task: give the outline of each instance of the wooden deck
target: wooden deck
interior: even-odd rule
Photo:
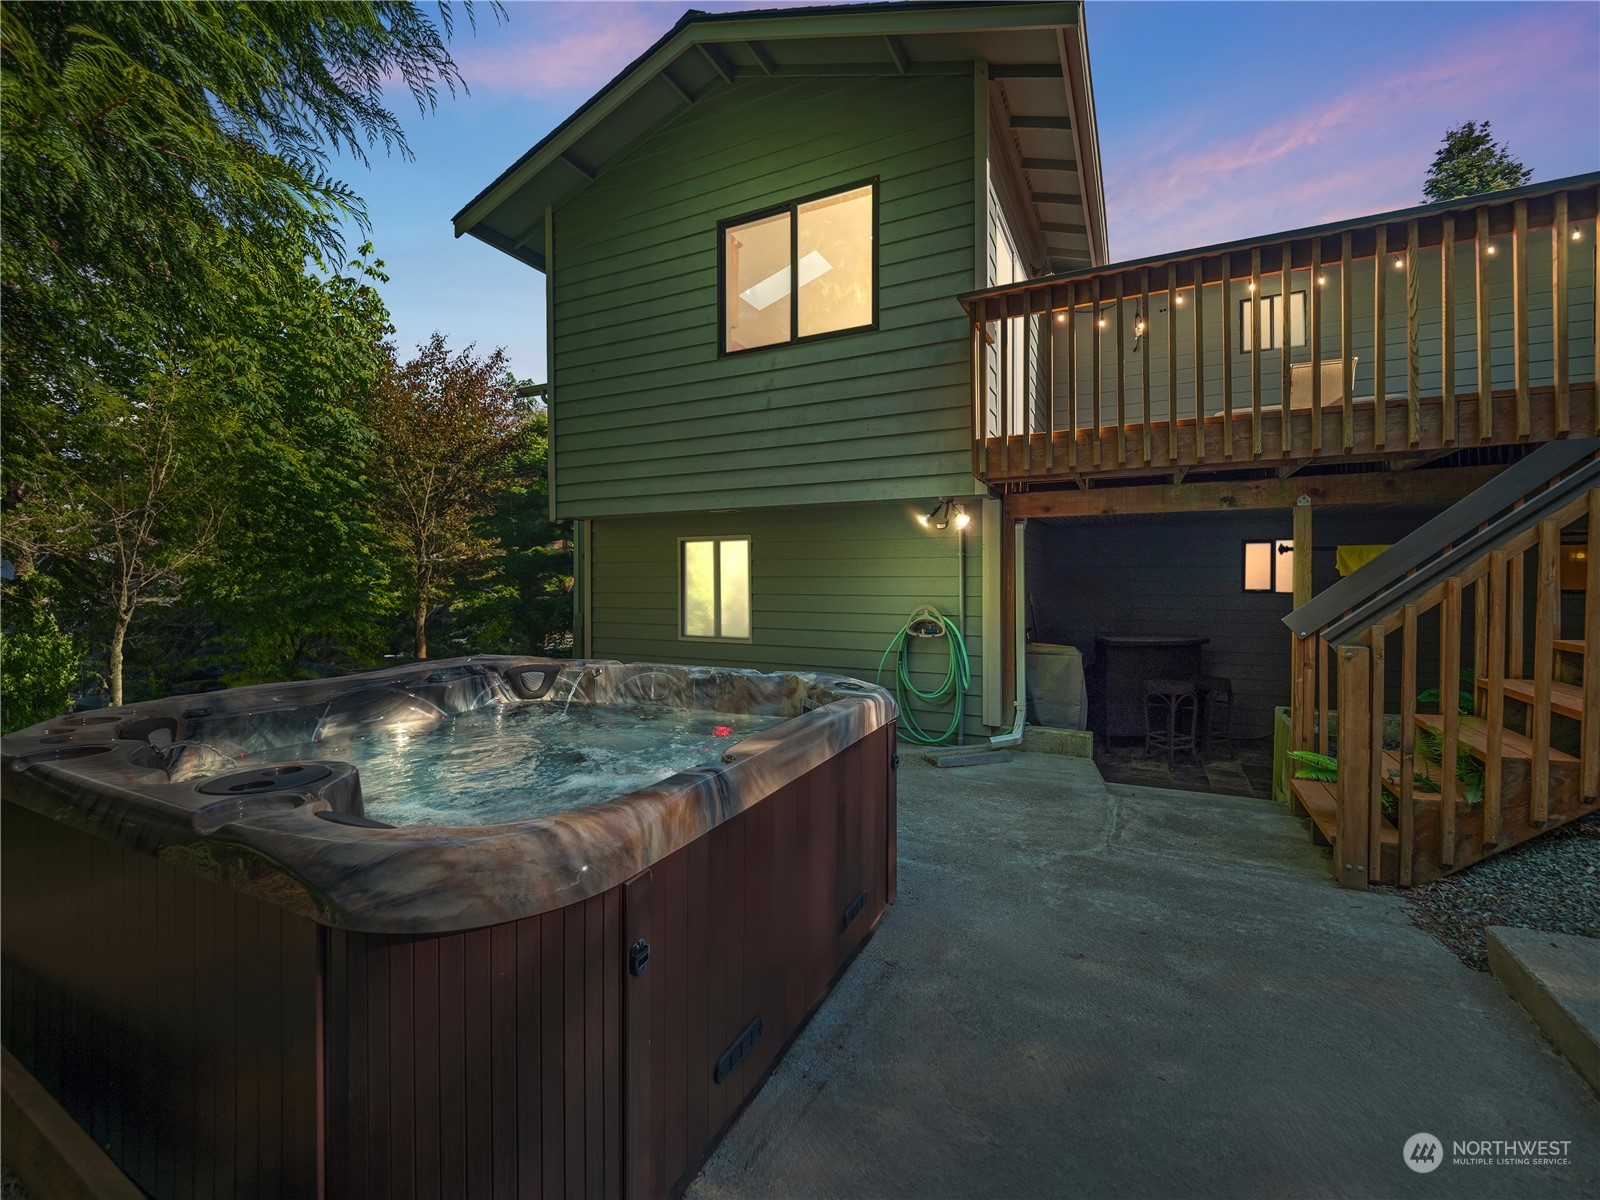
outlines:
[[[1598,175],[997,288],[962,296],[972,327],[973,474],[996,485],[1089,479],[1099,476],[1201,472],[1251,465],[1296,466],[1325,459],[1380,458],[1399,468],[1463,448],[1536,442],[1600,432],[1595,386]]]

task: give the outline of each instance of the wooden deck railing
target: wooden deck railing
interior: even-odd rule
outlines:
[[[1478,500],[1478,527],[1419,562],[1415,544],[1390,551],[1408,557],[1374,595],[1317,628],[1288,618],[1295,631],[1291,746],[1337,757],[1335,871],[1341,886],[1420,883],[1471,864],[1593,810],[1600,798],[1600,502],[1600,441],[1574,445],[1556,474],[1502,508],[1503,493]]]
[[[989,482],[1041,480],[1108,471],[1147,473],[1341,455],[1386,455],[1600,432],[1595,386],[1598,175],[1492,195],[984,291],[961,297],[973,326],[973,474]]]

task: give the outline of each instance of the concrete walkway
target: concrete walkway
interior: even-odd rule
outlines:
[[[687,1193],[694,1200],[746,1197],[1003,1197],[1600,1196],[1600,1104],[1490,976],[1470,970],[1408,922],[1404,901],[1337,890],[1302,827],[1272,802],[1104,785],[1090,762],[1028,753],[994,766],[937,770],[904,753],[900,787],[900,895],[872,940]],[[1514,1139],[1568,1140],[1568,1166],[1455,1165],[1452,1141]],[[1421,1131],[1443,1141],[1443,1166],[1417,1175],[1402,1162],[1402,1144]]]

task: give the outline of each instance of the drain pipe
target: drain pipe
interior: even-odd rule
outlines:
[[[1019,586],[1014,589],[1016,610],[1013,614],[1015,646],[1017,668],[1015,672],[1014,720],[1011,728],[1007,733],[990,737],[988,745],[992,750],[1019,747],[1022,741],[1026,716],[1025,679],[1025,630],[1021,617],[1024,589]],[[1026,545],[1024,535],[1026,519],[1018,519],[1009,535],[1022,542],[1013,558],[1015,563],[1022,563]]]
[[[966,565],[965,536],[964,528],[957,524],[956,532],[957,546],[957,579],[956,583],[958,604],[957,628],[964,640],[966,634],[966,591],[965,587]],[[957,696],[958,712],[956,742],[958,746],[965,745],[965,689],[961,689]]]

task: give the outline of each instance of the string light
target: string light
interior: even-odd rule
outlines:
[[[1185,304],[1185,297],[1181,294],[1176,295],[1176,304],[1181,307]]]
[[[1485,251],[1486,255],[1492,256],[1496,254],[1496,247],[1491,244],[1486,247]]]
[[[1248,286],[1248,290],[1253,293],[1256,289],[1256,285],[1254,281],[1251,281]]]
[[[1403,269],[1405,264],[1403,258],[1396,257],[1393,264],[1395,269]]]
[[[1571,232],[1571,238],[1575,241],[1581,240],[1581,229],[1574,228]]]
[[[1324,274],[1317,277],[1317,282],[1319,286],[1325,286],[1327,282],[1327,278]]]
[[[1056,315],[1055,319],[1058,324],[1066,323],[1066,315],[1063,311]]]
[[[1103,329],[1106,325],[1106,320],[1104,317],[1100,317],[1097,323],[1099,328]]]

